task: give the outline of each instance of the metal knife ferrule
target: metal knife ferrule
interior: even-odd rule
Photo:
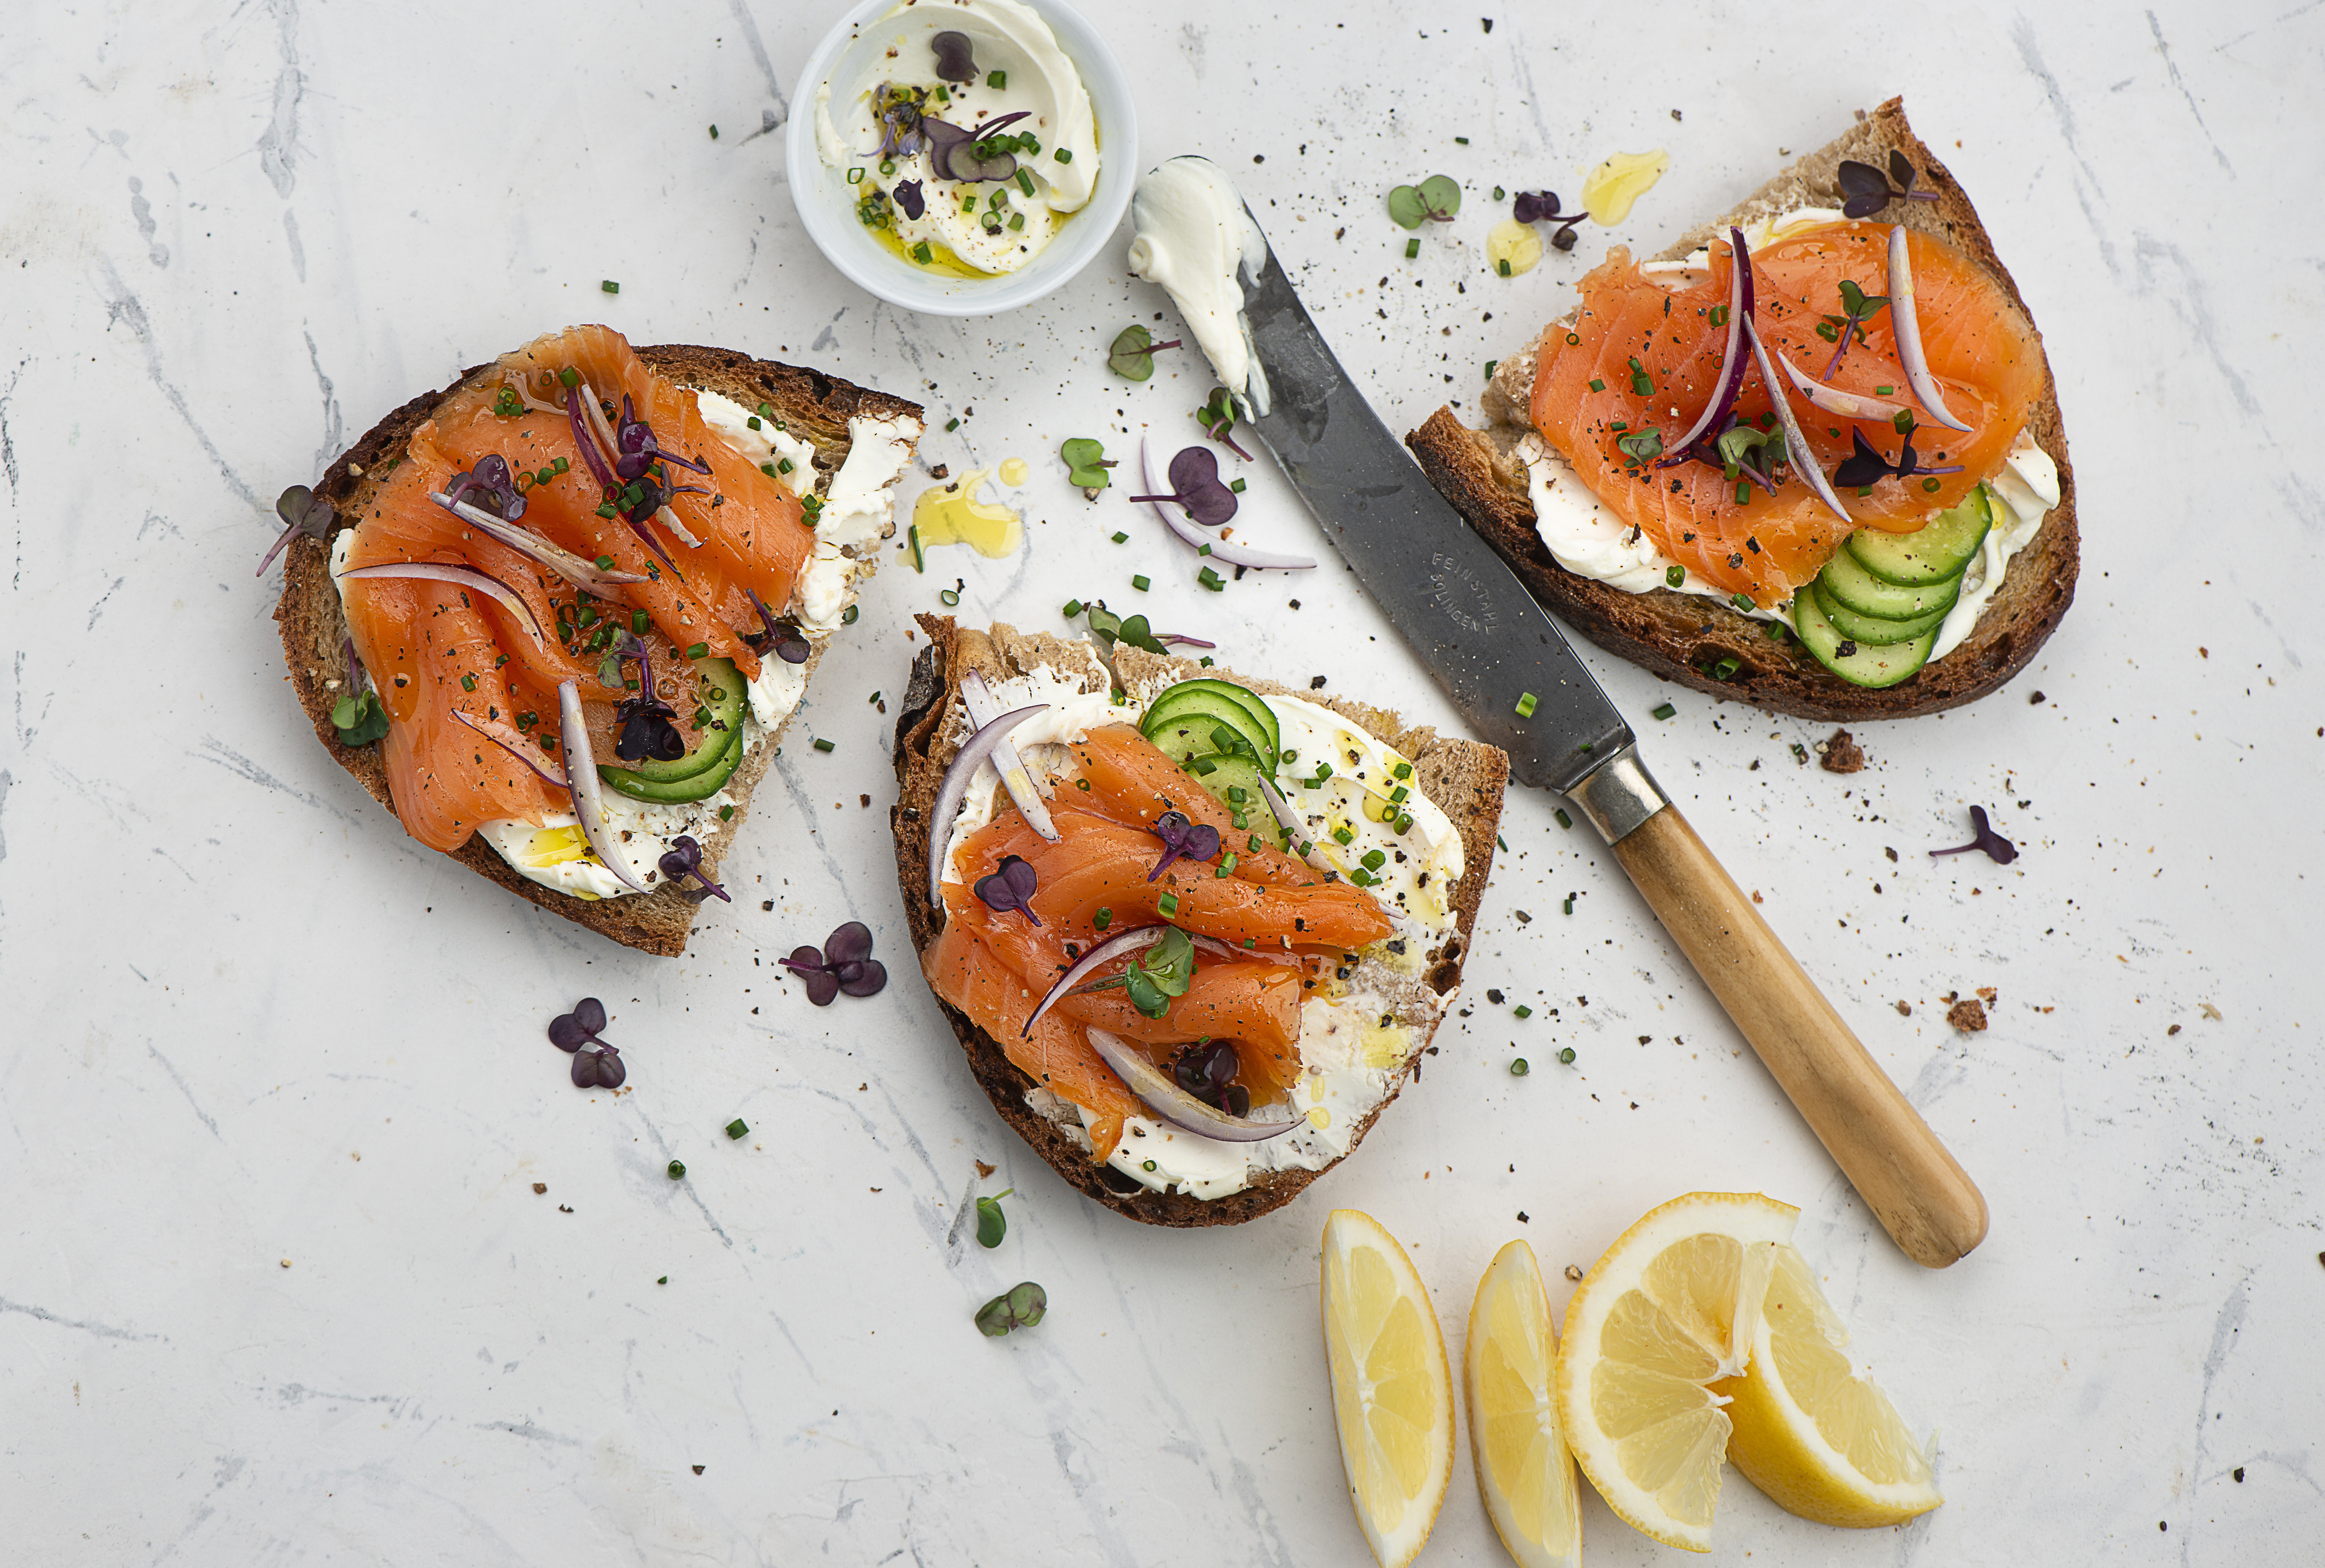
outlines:
[[[1584,815],[1609,845],[1622,840],[1671,802],[1638,756],[1635,745],[1627,745],[1564,793],[1566,797]]]

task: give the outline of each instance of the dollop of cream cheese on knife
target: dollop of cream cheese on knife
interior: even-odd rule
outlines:
[[[1164,287],[1222,384],[1246,402],[1253,415],[1264,415],[1270,408],[1269,387],[1254,349],[1244,302],[1244,277],[1256,280],[1267,259],[1266,240],[1228,177],[1208,159],[1190,154],[1169,160],[1140,180],[1131,203],[1135,236],[1127,254],[1132,273]]]

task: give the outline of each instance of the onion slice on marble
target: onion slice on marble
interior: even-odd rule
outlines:
[[[639,894],[650,894],[652,890],[639,881],[625,858],[620,855],[604,810],[602,795],[577,682],[569,679],[560,684],[560,735],[569,789],[577,816],[592,850],[619,881]]]
[[[1160,922],[1127,930],[1092,947],[1070,967],[1043,996],[1021,1029],[1021,1037],[1029,1037],[1033,1025],[1091,973],[1111,960],[1142,950],[1159,941],[1170,927]]]
[[[1904,370],[1913,395],[1934,421],[1959,432],[1969,432],[1974,428],[1959,420],[1946,408],[1935,378],[1928,367],[1921,338],[1909,254],[1908,232],[1903,225],[1893,226],[1887,254],[1888,293],[1892,328]]]
[[[1300,570],[1315,568],[1319,563],[1311,558],[1278,555],[1249,549],[1233,541],[1214,539],[1190,520],[1173,514],[1170,508],[1162,503],[1149,503],[1155,514],[1178,538],[1215,561],[1231,566],[1262,569]],[[1141,438],[1141,468],[1149,493],[1169,493],[1152,460],[1151,442]]]
[[[1255,1142],[1275,1138],[1304,1124],[1301,1116],[1284,1121],[1258,1122],[1228,1115],[1190,1094],[1125,1041],[1104,1029],[1090,1027],[1087,1032],[1092,1047],[1145,1106],[1165,1122],[1197,1136],[1225,1142]]]
[[[481,720],[458,707],[451,710],[454,717],[510,752],[549,784],[560,789],[570,789],[570,781],[562,770],[539,754],[534,748],[527,744],[523,736],[509,725],[494,721]]]
[[[1731,286],[1728,306],[1728,337],[1713,395],[1688,432],[1669,447],[1670,456],[1656,466],[1660,467],[1686,460],[1696,445],[1709,432],[1716,432],[1740,392],[1746,364],[1743,334],[1752,319],[1755,301],[1750,254],[1740,228],[1730,226]]]
[[[1046,712],[1049,704],[1033,704],[1005,714],[979,727],[966,740],[943,777],[929,818],[928,890],[931,908],[941,909],[942,873],[952,826],[958,816],[977,768],[987,759],[1010,731],[1039,713]]]
[[[498,579],[472,567],[434,562],[388,563],[338,572],[338,580],[414,579],[434,581],[456,586],[490,596],[512,613],[538,646],[544,646],[546,640],[533,610],[521,596]]]
[[[1056,843],[1061,836],[1052,821],[1048,808],[1013,742],[1005,734],[996,741],[992,760],[1003,784],[1030,826],[1046,841]],[[973,669],[964,674],[959,686],[972,729],[980,729],[1002,713],[981,674]]]
[[[596,565],[555,545],[542,536],[510,522],[468,503],[452,501],[446,493],[431,492],[431,499],[492,539],[535,560],[567,581],[605,597],[619,600],[621,585],[649,580],[642,575],[598,568]]]
[[[1782,422],[1793,468],[1829,510],[1846,524],[1855,524],[1816,460],[1782,386],[1765,345],[1754,327],[1746,322],[1746,337],[1773,406]]]
[[[1903,403],[1851,392],[1806,376],[1776,348],[1770,353],[1792,386],[1813,406],[1845,418],[1891,422],[1897,413],[1906,410]]]

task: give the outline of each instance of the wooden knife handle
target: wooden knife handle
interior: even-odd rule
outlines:
[[[1977,1247],[1987,1231],[1987,1208],[1978,1187],[1867,1052],[1673,806],[1666,805],[1612,844],[1616,858],[1795,1106],[1901,1249],[1926,1268],[1947,1267]]]

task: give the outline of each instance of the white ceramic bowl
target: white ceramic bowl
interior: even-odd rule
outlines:
[[[1017,272],[987,278],[952,278],[917,269],[882,246],[855,216],[860,189],[848,185],[844,171],[827,166],[820,156],[815,126],[817,92],[855,41],[859,28],[895,10],[897,0],[866,0],[848,12],[817,46],[797,81],[786,129],[786,166],[792,199],[811,238],[835,267],[870,293],[916,313],[951,317],[981,316],[1014,309],[1049,293],[1074,276],[1110,245],[1128,204],[1139,169],[1135,110],[1128,79],[1101,36],[1080,14],[1058,0],[1024,0],[1051,28],[1061,49],[1076,66],[1092,106],[1102,161],[1091,201],[1053,241]]]

